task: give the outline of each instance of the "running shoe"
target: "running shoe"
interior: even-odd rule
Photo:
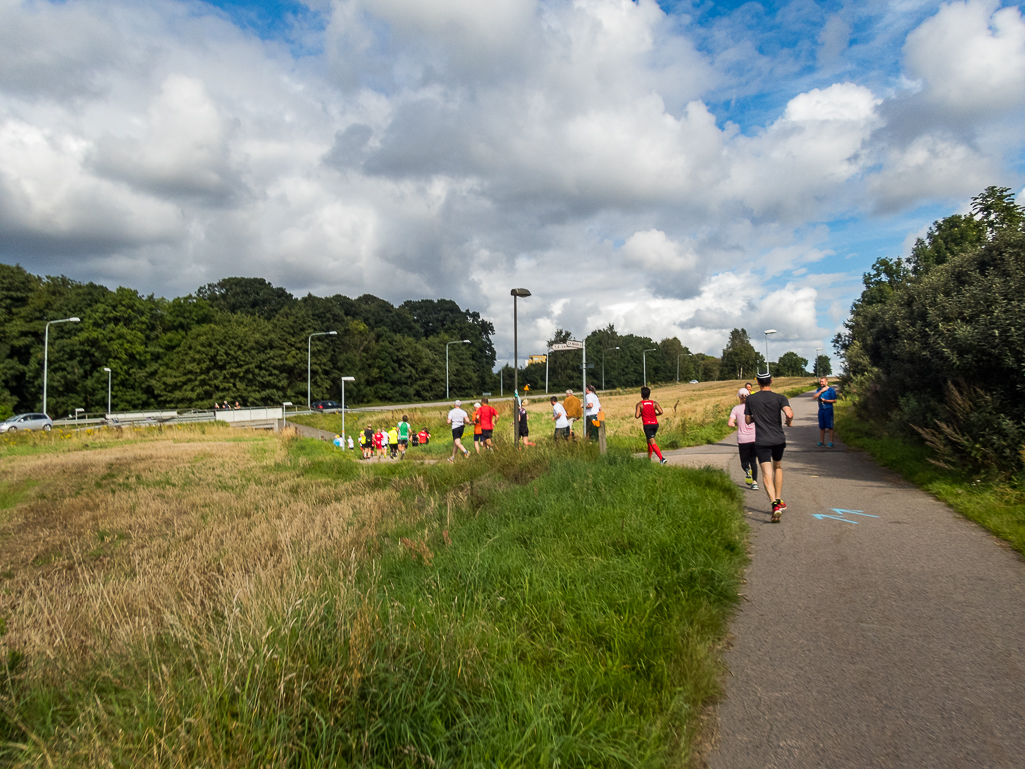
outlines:
[[[788,509],[786,503],[781,499],[777,499],[777,503],[780,507],[780,509],[784,511]]]
[[[819,442],[815,445],[818,447],[823,447],[825,444],[823,442]]]
[[[773,503],[772,508],[771,522],[776,523],[780,522],[781,516],[783,510],[781,507],[779,501]]]
[[[447,461],[450,463],[454,463],[454,457],[451,456],[447,458]]]
[[[752,474],[750,470],[746,471],[745,481],[749,487],[754,481]]]
[[[829,448],[833,448],[834,446],[832,442],[831,441],[828,445]]]
[[[758,487],[757,482],[752,481],[750,485],[750,489],[753,490],[758,490]]]
[[[660,461],[660,465],[664,466],[665,465],[668,463],[668,460],[664,458],[663,457]]]

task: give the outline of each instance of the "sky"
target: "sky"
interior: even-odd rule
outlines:
[[[612,323],[620,333],[678,338],[693,351],[719,355],[733,327],[746,328],[761,351],[764,329],[774,328],[769,358],[791,349],[810,360],[830,345],[861,288],[861,277],[877,258],[904,256],[935,219],[969,209],[971,198],[992,184],[1021,194],[1025,180],[1025,23],[1018,5],[996,1],[719,2],[632,0],[220,0],[210,3],[180,0],[0,0],[0,261],[43,275],[59,275],[173,298],[228,276],[262,277],[298,296],[371,293],[391,301],[445,297],[492,320],[499,359],[512,358],[512,288],[526,287],[533,296],[519,301],[519,354],[540,353],[557,327],[578,336]]]

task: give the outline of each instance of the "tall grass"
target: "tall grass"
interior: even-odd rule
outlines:
[[[937,465],[933,460],[937,458],[932,449],[903,435],[894,435],[885,425],[858,417],[854,402],[842,401],[837,404],[837,430],[845,442],[870,453],[880,464],[895,471],[910,482],[930,493],[969,519],[983,526],[997,536],[1005,540],[1020,553],[1025,554],[1025,492],[1024,483],[973,476],[963,471]]]
[[[737,575],[745,554],[738,492],[718,473],[651,467],[615,450],[603,458],[589,444],[517,452],[507,448],[454,465],[360,464],[318,442],[270,434],[247,444],[182,440],[176,439],[94,451],[0,458],[16,485],[33,475],[44,480],[9,507],[0,535],[6,593],[0,629],[0,761],[12,766],[306,767],[321,766],[665,766],[685,763],[702,704],[716,693],[720,672],[715,652],[736,595]]]

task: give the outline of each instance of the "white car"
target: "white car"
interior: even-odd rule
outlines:
[[[23,431],[40,430],[49,432],[52,428],[53,424],[52,420],[46,415],[41,413],[27,413],[13,416],[0,424],[0,433],[13,433],[19,431]]]
[[[699,383],[698,380],[694,379],[689,381],[690,384],[697,384]]]

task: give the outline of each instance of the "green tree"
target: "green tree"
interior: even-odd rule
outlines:
[[[285,288],[275,287],[263,278],[230,277],[204,286],[197,290],[197,296],[207,301],[215,309],[228,314],[239,313],[255,316],[269,320],[296,300]]]
[[[726,346],[722,352],[719,379],[740,379],[753,377],[756,372],[759,357],[746,330],[734,328],[731,332]]]
[[[818,376],[828,376],[832,375],[831,360],[829,356],[821,354],[816,357],[815,369],[814,373]]]
[[[803,376],[807,374],[806,368],[809,360],[799,356],[796,352],[788,351],[782,355],[772,367],[771,371],[774,376],[787,377],[796,377]]]

